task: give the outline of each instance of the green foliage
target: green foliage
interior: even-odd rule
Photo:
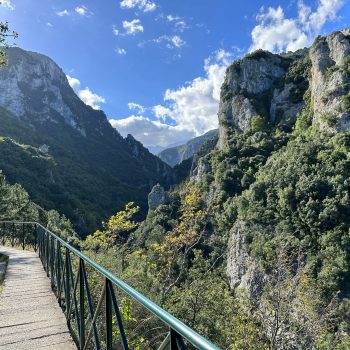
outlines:
[[[326,72],[326,79],[329,80],[334,72],[335,72],[339,70],[339,66],[336,65],[332,65],[332,66],[327,67]]]
[[[246,55],[245,58],[254,59],[258,60],[259,59],[269,58],[271,57],[271,53],[268,51],[260,49],[257,50],[252,52]]]
[[[267,122],[266,122],[265,118],[262,117],[258,115],[256,115],[252,117],[251,124],[251,130],[254,132],[261,132],[265,130],[267,126]]]
[[[349,113],[350,111],[350,92],[347,93],[347,94],[342,97],[342,111],[345,112]]]
[[[106,223],[103,223],[103,231],[98,230],[94,233],[88,236],[85,241],[84,244],[85,249],[92,249],[96,250],[101,249],[107,249],[112,247],[117,244],[125,243],[128,238],[128,234],[138,226],[136,222],[133,219],[134,215],[139,211],[139,207],[133,205],[135,204],[131,202],[125,205],[125,210],[119,212],[115,215],[110,217]]]
[[[74,227],[83,237],[99,228],[100,223],[117,211],[123,208],[126,202],[135,201],[140,207],[138,218],[145,217],[147,210],[147,195],[149,191],[148,184],[157,179],[157,171],[160,161],[148,153],[139,156],[143,159],[139,161],[130,155],[131,151],[127,150],[125,144],[116,136],[112,136],[104,131],[104,138],[95,136],[88,138],[64,123],[50,123],[46,124],[38,123],[26,124],[7,111],[0,108],[0,136],[4,137],[0,143],[0,166],[10,183],[20,183],[28,192],[33,200],[47,210],[54,208],[72,221]],[[94,114],[103,112],[76,110],[77,114],[83,113],[87,120],[91,118],[97,120]],[[49,154],[43,154],[38,148],[45,144],[49,146]],[[163,185],[165,180],[159,178],[159,182]]]
[[[238,216],[247,221],[266,225],[266,231],[262,230],[252,241],[251,248],[254,255],[259,256],[269,265],[274,259],[274,249],[277,233],[283,234],[283,239],[288,240],[295,246],[306,245],[309,252],[308,258],[313,267],[320,287],[327,293],[340,289],[344,291],[350,280],[349,269],[346,262],[350,257],[349,243],[347,238],[350,226],[350,207],[348,199],[349,186],[348,175],[349,134],[345,133],[332,137],[321,135],[307,141],[301,136],[289,142],[288,147],[278,152],[270,158],[268,166],[262,168],[257,176],[257,180],[242,197],[239,202]]]
[[[216,344],[223,349],[227,348],[240,350],[267,349],[267,340],[262,334],[257,320],[251,314],[252,307],[244,297],[234,297],[232,296],[223,276],[218,269],[212,269],[208,260],[204,259],[201,252],[196,249],[191,268],[188,270],[185,282],[173,289],[166,301],[167,309],[173,314],[181,319],[188,325],[209,339],[215,340]]]
[[[323,114],[320,118],[323,122],[327,123],[328,126],[334,128],[336,126],[337,122],[337,116],[333,114],[329,113],[327,114]]]
[[[6,20],[5,22],[0,22],[0,47],[7,49],[10,45],[9,42],[9,38],[16,39],[18,38],[18,33],[14,31],[10,31],[9,24]],[[7,57],[6,53],[7,52],[2,49],[0,49],[0,67],[6,65],[7,63]]]

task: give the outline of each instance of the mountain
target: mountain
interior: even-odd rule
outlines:
[[[208,140],[217,138],[218,134],[218,130],[216,129],[208,132],[198,137],[194,138],[190,140],[185,144],[178,146],[169,148],[162,151],[158,154],[159,158],[172,167],[176,165],[181,163],[181,162],[190,158],[201,148],[203,144],[207,142]]]
[[[219,139],[215,149],[200,155],[188,178],[179,186],[167,193],[168,202],[153,210],[132,236],[137,256],[128,255],[129,266],[124,272],[126,276],[152,281],[152,297],[161,294],[163,303],[172,313],[202,332],[222,348],[244,348],[248,342],[251,349],[347,349],[350,338],[350,323],[348,313],[350,294],[350,178],[350,28],[324,36],[319,36],[310,48],[282,54],[275,54],[259,49],[234,62],[227,68],[225,80],[222,86],[218,115],[219,121]],[[155,270],[146,276],[135,270],[141,255]],[[220,294],[220,306],[216,305]]]
[[[33,201],[47,209],[54,208],[72,220],[75,226],[81,233],[95,229],[100,222],[130,201],[134,201],[141,206],[143,213],[147,213],[147,195],[154,184],[160,183],[166,186],[172,182],[172,169],[151,153],[130,135],[124,139],[110,124],[102,111],[92,109],[81,101],[71,88],[63,71],[49,57],[17,48],[9,48],[7,52],[8,56],[8,66],[0,69],[0,167],[10,183],[20,183],[29,193]]]

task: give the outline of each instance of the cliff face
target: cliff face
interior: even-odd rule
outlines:
[[[124,139],[110,124],[102,111],[95,110],[83,103],[71,88],[63,71],[56,63],[46,56],[16,48],[9,48],[8,53],[8,66],[0,70],[0,136],[11,138],[15,142],[37,148],[44,146],[52,160],[49,165],[37,164],[37,159],[28,160],[26,153],[22,153],[23,148],[2,144],[0,166],[9,181],[21,183],[28,191],[35,201],[46,208],[54,208],[67,215],[75,223],[78,230],[89,230],[95,227],[100,221],[123,207],[126,202],[133,201],[141,205],[143,212],[147,213],[147,194],[157,182],[167,186],[172,182],[173,174],[170,167],[152,154],[131,136]],[[20,161],[21,157],[26,159],[32,170],[28,172]]]
[[[350,28],[341,32],[337,32],[333,33],[327,37],[319,37],[310,49],[310,57],[312,64],[311,90],[314,112],[313,123],[319,126],[320,129],[332,132],[347,130],[350,126],[350,97],[349,93],[350,83]]]
[[[285,56],[273,54],[265,51],[259,50],[232,64],[227,70],[225,80],[221,90],[221,97],[218,116],[219,120],[219,131],[220,135],[219,142],[221,148],[227,140],[230,133],[230,127],[243,131],[251,126],[253,118],[258,116],[263,117],[266,123],[277,124],[285,121],[288,119],[295,121],[296,115],[303,106],[302,96],[308,85],[306,78],[301,74],[296,80],[291,77],[291,72],[304,69],[307,64],[307,50],[302,50],[290,56]]]
[[[219,145],[222,149],[230,134],[232,127],[241,131],[251,127],[254,117],[259,116],[271,125],[287,122],[293,123],[304,105],[303,96],[310,84],[313,103],[313,124],[318,126],[322,130],[333,132],[346,130],[350,127],[349,115],[350,97],[349,93],[350,75],[350,29],[346,29],[324,37],[318,37],[310,49],[306,49],[291,53],[279,55],[259,50],[234,63],[227,69],[226,78],[221,91],[221,98],[218,116],[220,125],[219,131],[220,135]]]

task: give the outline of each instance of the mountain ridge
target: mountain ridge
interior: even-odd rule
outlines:
[[[35,176],[41,177],[34,165],[31,178],[26,179],[22,174],[27,172],[18,164],[18,160],[7,153],[5,163],[5,153],[0,158],[0,166],[10,182],[20,182],[27,189],[34,201],[46,208],[55,208],[69,217],[80,231],[95,229],[103,219],[130,201],[134,201],[141,205],[143,212],[147,213],[147,195],[153,185],[159,182],[166,186],[173,182],[172,169],[151,153],[132,137],[123,138],[110,124],[102,111],[95,110],[83,103],[69,85],[65,74],[51,59],[43,55],[26,51],[18,48],[8,48],[8,66],[0,70],[0,136],[10,137],[23,144],[27,144],[37,148],[45,144],[49,147],[49,153],[55,161],[51,168],[46,170],[48,175],[35,186]],[[90,216],[96,207],[96,218]],[[46,189],[39,193],[41,185]],[[44,192],[48,198],[43,198]]]

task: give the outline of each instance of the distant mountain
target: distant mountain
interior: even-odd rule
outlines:
[[[20,183],[29,193],[35,202],[47,209],[54,208],[65,214],[73,221],[76,228],[81,232],[94,230],[100,221],[120,209],[129,201],[133,201],[141,205],[143,212],[147,211],[147,195],[154,184],[159,183],[166,185],[172,182],[173,173],[170,167],[152,154],[130,135],[124,139],[110,124],[102,111],[95,110],[83,103],[71,88],[63,71],[49,57],[17,48],[9,48],[8,53],[8,66],[0,70],[0,167],[10,183]]]
[[[181,162],[190,158],[202,147],[202,145],[210,139],[218,138],[218,129],[214,129],[200,136],[190,140],[185,144],[178,146],[169,148],[164,150],[158,154],[159,158],[172,167],[176,165],[181,163]]]

